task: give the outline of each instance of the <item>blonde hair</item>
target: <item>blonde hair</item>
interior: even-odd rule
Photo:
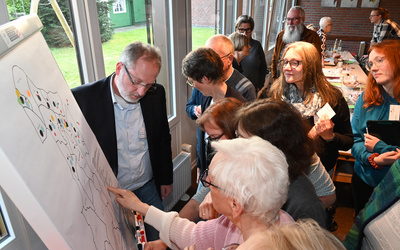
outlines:
[[[291,250],[321,250],[319,249],[329,250],[346,249],[343,245],[333,234],[319,226],[318,223],[311,219],[301,220],[294,223],[291,223],[280,226],[274,226],[261,232],[253,234],[243,243],[237,248],[238,250],[247,249],[268,249]]]
[[[302,79],[304,87],[303,99],[305,104],[311,103],[313,98],[312,88],[314,85],[322,99],[323,103],[321,104],[329,103],[333,108],[337,105],[342,95],[338,89],[328,82],[322,70],[321,55],[312,43],[305,42],[294,42],[287,46],[282,55],[283,59],[289,50],[292,50],[302,58],[302,64],[303,70]],[[268,97],[280,100],[286,88],[288,87],[289,83],[287,83],[283,73],[283,67],[280,65],[281,76],[272,84]],[[265,91],[264,89],[260,91]]]

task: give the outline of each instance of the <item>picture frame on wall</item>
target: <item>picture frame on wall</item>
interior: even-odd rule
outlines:
[[[379,4],[380,0],[362,0],[361,7],[364,8],[374,8],[379,7]]]
[[[358,0],[341,0],[341,4],[340,7],[353,8],[357,7]]]
[[[337,5],[337,0],[321,0],[321,7],[336,7]]]

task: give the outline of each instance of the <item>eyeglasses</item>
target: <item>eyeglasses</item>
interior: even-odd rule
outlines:
[[[213,137],[209,136],[205,139],[210,142],[217,141],[223,136],[224,136],[224,133],[222,133],[222,134],[216,137]]]
[[[242,28],[238,28],[238,31],[241,33],[248,33],[252,32],[252,29],[250,28],[245,28],[247,29]]]
[[[146,84],[138,82],[133,81],[133,80],[126,66],[123,63],[124,68],[127,73],[128,77],[132,84],[133,85],[136,87],[140,87],[140,86],[145,88],[146,90],[150,90],[150,89],[154,90],[156,87],[156,82],[155,82],[152,84]]]
[[[285,21],[289,22],[293,21],[298,22],[296,21],[300,20],[300,17],[296,17],[294,18],[286,18]]]
[[[188,80],[185,82],[191,87],[195,86],[194,85],[192,81]]]
[[[232,244],[225,246],[222,248],[220,249],[223,250],[233,250],[238,248],[239,246],[239,244],[237,243],[232,243]]]
[[[380,15],[371,15],[368,17],[378,16]]]
[[[283,66],[281,67],[285,67],[289,64],[291,68],[295,69],[300,65],[301,61],[297,60],[280,60],[279,63]]]
[[[210,182],[209,183],[206,179],[208,175],[209,169],[206,169],[202,174],[200,177],[200,180],[203,186],[206,187],[212,186],[219,189],[222,189],[220,188],[219,187],[215,185]]]
[[[368,71],[372,71],[371,70],[375,64],[376,67],[381,67],[383,63],[384,59],[384,57],[377,57],[372,61],[367,62],[366,67]]]
[[[227,54],[219,58],[221,58],[221,60],[228,57],[231,53],[231,52]]]

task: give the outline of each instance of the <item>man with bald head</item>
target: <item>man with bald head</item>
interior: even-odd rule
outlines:
[[[225,35],[220,34],[210,37],[206,42],[206,47],[213,49],[221,58],[224,65],[223,70],[225,81],[227,84],[236,90],[248,101],[252,101],[256,99],[256,91],[254,85],[244,76],[240,72],[233,68],[232,64],[234,59],[234,46],[231,40]]]
[[[285,29],[278,34],[276,41],[271,65],[272,77],[275,79],[279,77],[278,64],[282,53],[287,45],[294,42],[299,41],[303,41],[312,43],[317,49],[321,54],[321,41],[317,33],[314,31],[306,28],[304,24],[305,18],[305,11],[299,6],[294,6],[288,12],[285,25]]]

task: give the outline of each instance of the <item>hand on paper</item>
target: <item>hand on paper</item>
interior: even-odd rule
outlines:
[[[164,199],[172,192],[173,188],[173,186],[171,185],[161,185],[161,198]]]
[[[116,201],[125,208],[138,212],[143,215],[145,216],[149,208],[149,205],[140,201],[136,195],[131,191],[123,189],[112,187],[108,187],[108,190],[112,192],[116,197]]]
[[[147,242],[144,247],[144,250],[165,250],[167,249],[167,245],[161,240],[154,240],[156,241]]]
[[[333,131],[335,125],[332,121],[327,114],[324,114],[318,121],[314,126],[316,135],[320,136],[321,137],[326,141],[331,140],[333,139],[335,135]]]
[[[195,106],[194,109],[194,114],[198,117],[200,117],[202,113],[201,109],[201,105],[197,105],[199,106]]]
[[[373,150],[376,144],[377,143],[381,140],[380,139],[376,137],[369,134],[364,134],[365,146],[368,152],[373,152]]]
[[[211,195],[209,192],[205,197],[202,203],[200,204],[199,209],[199,214],[200,218],[207,220],[214,219],[218,217],[218,213],[216,211],[213,206]]]
[[[383,153],[378,156],[374,158],[375,163],[380,166],[391,166],[396,160],[400,159],[400,149],[396,149],[396,151],[392,151]]]

